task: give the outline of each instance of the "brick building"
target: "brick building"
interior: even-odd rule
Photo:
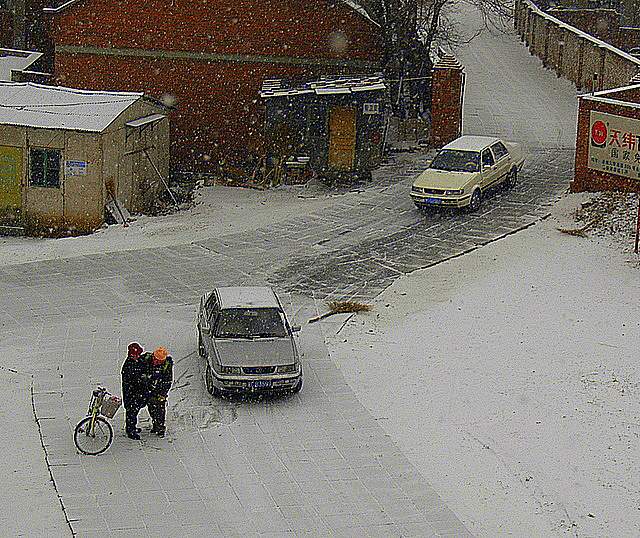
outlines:
[[[570,186],[573,192],[611,190],[634,192],[640,192],[640,76],[639,82],[623,87],[582,95],[579,99],[578,124],[576,144],[575,177]]]
[[[175,100],[175,109],[171,116],[172,136],[172,165],[174,169],[206,170],[212,161],[221,157],[241,160],[252,154],[261,154],[264,113],[258,96],[264,79],[279,78],[293,80],[337,74],[365,73],[378,70],[383,55],[377,27],[358,6],[347,0],[217,0],[209,2],[176,2],[172,0],[124,1],[98,0],[72,0],[59,8],[50,10],[52,39],[55,45],[55,73],[58,83],[81,88],[138,91],[170,103]]]

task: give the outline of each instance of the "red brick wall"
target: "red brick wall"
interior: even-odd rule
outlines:
[[[547,13],[568,24],[602,40],[613,44],[616,39],[619,26],[620,15],[615,10],[609,9],[550,9]]]
[[[0,47],[7,48],[13,48],[13,23],[12,16],[10,12],[5,10],[0,10]]]
[[[432,146],[440,148],[460,136],[462,129],[462,96],[464,80],[464,74],[462,68],[454,59],[450,59],[454,64],[451,68],[436,67],[433,71],[431,116],[432,118],[430,140]]]
[[[269,55],[283,57],[347,60],[352,59],[379,62],[381,58],[381,45],[374,26],[360,15],[343,4],[323,0],[311,2],[304,0],[219,0],[210,3],[161,0],[137,1],[85,0],[52,18],[52,37],[57,47],[64,45],[231,54]],[[182,168],[201,168],[203,155],[215,157],[225,153],[240,154],[253,151],[260,143],[262,112],[258,91],[265,78],[292,77],[309,77],[345,71],[339,67],[262,63],[105,56],[56,52],[55,71],[58,82],[69,86],[98,89],[137,90],[158,98],[166,94],[175,96],[177,109],[172,115],[172,163]],[[341,35],[345,35],[348,43],[344,50],[339,47]],[[350,67],[347,71],[364,71]]]
[[[640,109],[585,99],[580,99],[578,115],[578,122],[576,146],[575,175],[571,185],[571,192],[580,192],[584,191],[593,192],[605,190],[614,190],[632,192],[640,192],[640,185],[638,181],[629,179],[616,175],[594,170],[588,168],[590,130],[590,110],[596,110],[610,114],[631,117],[640,120]],[[640,98],[636,102],[640,103]]]
[[[636,47],[640,47],[640,28],[633,28],[621,27],[619,31],[617,39],[616,46],[621,49],[626,51],[632,48]]]

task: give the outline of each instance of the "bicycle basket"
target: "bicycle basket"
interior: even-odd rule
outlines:
[[[101,407],[101,414],[109,418],[113,418],[118,410],[122,404],[121,398],[115,395],[107,395],[104,400]]]

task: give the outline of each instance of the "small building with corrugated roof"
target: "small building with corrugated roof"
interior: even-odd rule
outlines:
[[[0,233],[59,235],[88,233],[104,225],[107,206],[121,215],[144,211],[152,206],[166,186],[169,170],[169,124],[163,105],[146,98],[143,93],[125,92],[90,91],[28,83],[0,82]]]

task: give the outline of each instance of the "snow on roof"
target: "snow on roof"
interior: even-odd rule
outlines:
[[[374,21],[369,15],[365,8],[353,0],[340,0],[341,2],[355,11],[370,22],[378,26],[380,25]],[[43,8],[43,12],[51,14],[55,14],[59,13],[76,4],[82,0],[69,0],[56,7],[47,7]]]
[[[0,123],[19,126],[97,132],[102,132],[125,110],[135,102],[143,97],[143,93],[92,91],[42,85],[31,83],[20,83],[0,82]]]
[[[162,114],[154,114],[136,119],[126,123],[125,125],[129,127],[136,128],[151,124],[166,118],[166,115]]]
[[[365,91],[378,91],[387,89],[382,75],[372,75],[374,76],[350,77],[329,77],[309,82],[296,83],[295,85],[287,81],[280,79],[269,79],[264,81],[260,93],[262,98],[294,96],[314,93],[318,95],[333,94],[347,94]]]
[[[269,287],[219,287],[217,290],[221,305],[221,308],[279,308],[279,303],[273,290]]]
[[[342,2],[361,15],[369,21],[379,27],[379,24],[374,21],[369,15],[365,8],[356,2],[352,0],[342,0]]]
[[[471,151],[480,151],[490,145],[498,141],[499,139],[492,137],[484,136],[464,135],[444,146],[442,149],[451,149]]]
[[[43,54],[39,52],[28,51],[0,48],[0,82],[10,82],[12,79],[12,71],[22,71],[26,69],[42,56]]]

